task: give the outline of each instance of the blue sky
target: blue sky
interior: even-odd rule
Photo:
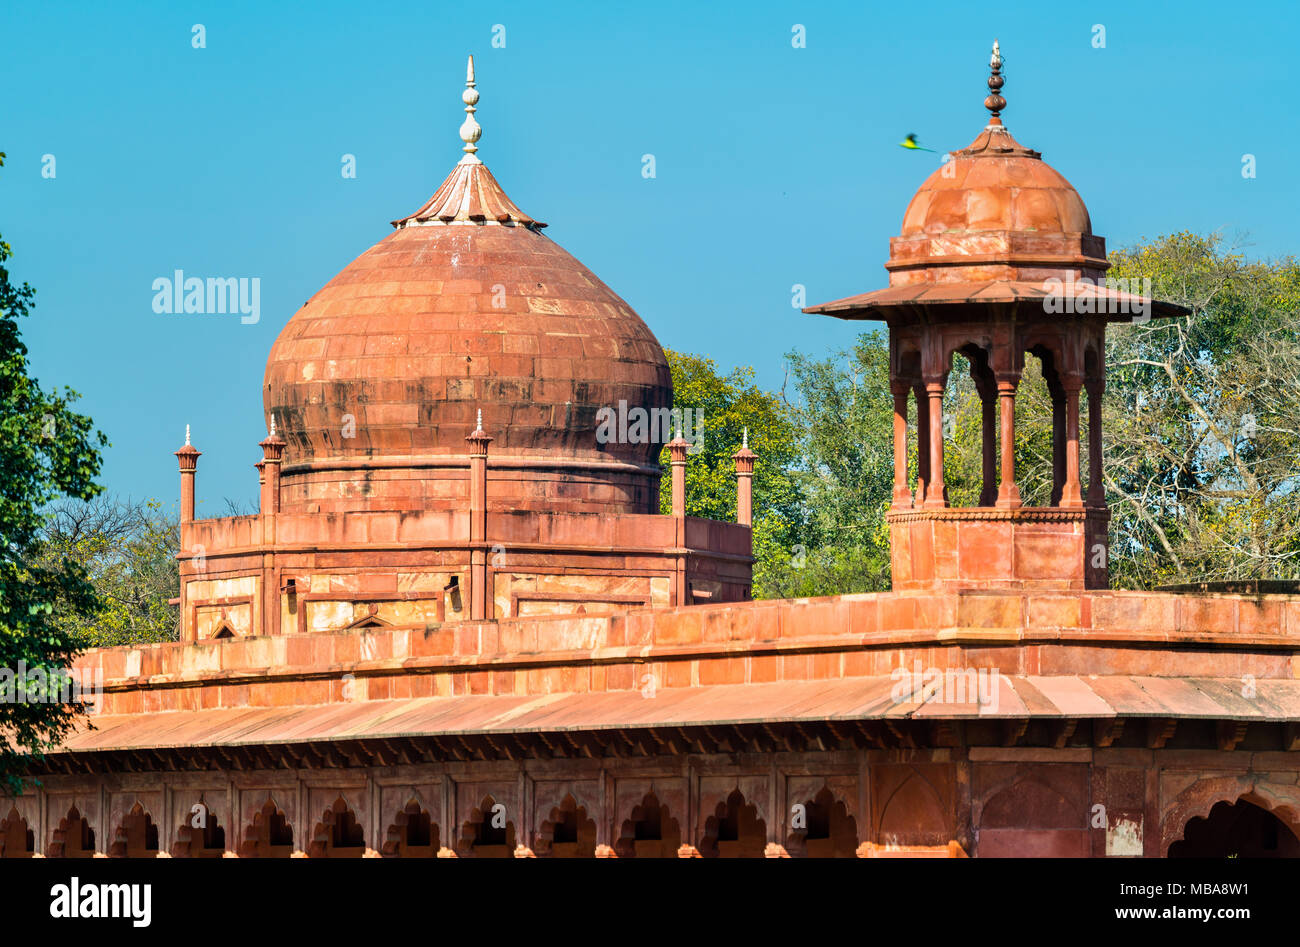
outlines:
[[[43,385],[71,385],[111,442],[102,479],[113,492],[176,502],[175,458],[187,422],[200,449],[200,515],[219,515],[223,497],[255,498],[263,367],[273,339],[302,302],[430,195],[458,159],[465,54],[477,57],[482,157],[518,205],[632,305],[668,347],[711,355],[724,367],[753,364],[763,385],[780,386],[783,354],[793,347],[818,355],[849,347],[860,326],[796,312],[790,287],[805,284],[810,304],[886,285],[883,264],[909,198],[939,159],[896,146],[909,131],[937,150],[966,146],[983,125],[989,45],[998,36],[1006,62],[1007,126],[1075,184],[1111,248],[1176,230],[1248,232],[1251,256],[1294,254],[1299,197],[1295,2],[1055,4],[674,3],[27,3],[10,0],[0,8],[0,145],[0,231],[16,250],[10,272],[36,286],[38,306],[23,330]],[[156,315],[151,283],[178,268],[194,275],[261,278],[261,320],[252,326],[231,315]],[[342,155],[356,155],[356,179],[340,175]],[[656,178],[643,179],[641,155],[655,154]],[[1242,155],[1255,154],[1257,177],[1242,178]],[[207,48],[192,48],[192,25],[204,24]],[[55,178],[41,176],[45,154],[55,155]],[[806,30],[806,48],[791,46],[796,23]],[[1095,24],[1105,26],[1105,48],[1093,48]],[[505,48],[493,48],[494,26],[504,26]]]

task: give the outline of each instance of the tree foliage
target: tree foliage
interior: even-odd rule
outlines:
[[[65,602],[56,603],[54,618],[71,637],[86,648],[176,640],[178,636],[177,609],[168,602],[179,595],[179,572],[176,556],[179,549],[179,522],[155,500],[140,502],[101,496],[87,502],[65,501],[54,505],[42,530],[40,554],[45,561],[68,560],[76,562],[97,590],[102,608],[92,616],[80,613]]]
[[[0,776],[12,792],[18,788],[26,754],[37,754],[55,745],[70,728],[80,707],[59,701],[77,643],[55,615],[56,607],[86,617],[98,611],[97,595],[84,569],[75,560],[42,558],[38,555],[47,505],[60,498],[90,499],[101,490],[95,482],[106,440],[87,417],[71,410],[77,394],[68,389],[45,391],[31,375],[18,321],[33,307],[34,290],[27,283],[13,284],[6,266],[12,248],[0,238]]]
[[[735,522],[737,510],[735,466],[732,456],[740,448],[747,428],[750,446],[763,460],[755,466],[753,485],[754,504],[753,515],[755,556],[764,563],[771,561],[796,544],[803,528],[804,505],[795,473],[800,461],[800,439],[793,419],[778,397],[755,386],[753,368],[743,367],[722,375],[713,359],[666,350],[674,384],[675,408],[692,410],[692,426],[702,434],[689,457],[686,469],[686,515]],[[663,474],[660,496],[661,513],[671,513],[671,475],[667,448],[659,457]],[[756,576],[755,595],[762,598],[764,586],[761,576]]]

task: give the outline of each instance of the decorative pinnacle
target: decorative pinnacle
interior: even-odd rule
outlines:
[[[274,437],[276,434],[276,417],[274,412],[272,412],[270,420],[270,436]]]
[[[748,449],[747,436],[747,426],[743,428],[742,441],[742,449]]]
[[[993,114],[990,124],[1001,125],[1000,111],[1006,108],[1006,100],[998,93],[1005,83],[1001,73],[1003,62],[1000,52],[999,41],[994,39],[990,62],[991,74],[987,82],[990,93],[984,101],[984,105]]]
[[[474,118],[475,106],[479,99],[475,81],[473,57],[469,56],[467,70],[466,88],[462,94],[462,100],[465,104],[466,119],[459,130],[460,137],[465,143],[463,150],[466,154],[461,160],[460,164],[482,164],[475,154],[478,149],[475,143],[481,138],[482,128]]]
[[[186,425],[185,442],[185,446],[191,446],[191,437],[190,426],[189,424]]]
[[[482,412],[480,407],[477,411],[476,430],[482,430]]]

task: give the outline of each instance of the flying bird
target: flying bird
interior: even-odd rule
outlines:
[[[910,150],[918,150],[936,153],[934,149],[924,148],[917,143],[916,135],[913,133],[907,135],[904,141],[899,143],[900,146]]]

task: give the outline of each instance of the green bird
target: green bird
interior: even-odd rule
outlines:
[[[934,149],[924,148],[917,143],[916,135],[913,133],[907,135],[904,141],[899,143],[900,146],[911,150],[918,150],[936,153]]]

